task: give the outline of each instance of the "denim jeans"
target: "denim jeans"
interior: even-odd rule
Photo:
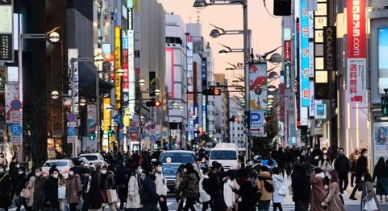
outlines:
[[[258,203],[258,211],[269,211],[270,204],[271,200],[261,201],[261,199]]]

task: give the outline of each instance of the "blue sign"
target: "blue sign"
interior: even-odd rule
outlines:
[[[11,132],[13,135],[17,136],[21,134],[22,132],[22,127],[18,124],[14,124],[10,126]]]
[[[251,128],[257,127],[259,126],[263,126],[263,111],[251,111],[250,116],[250,124]]]
[[[87,120],[88,126],[89,128],[93,128],[96,127],[95,120],[93,119],[89,119]]]
[[[68,137],[69,136],[75,136],[77,134],[77,130],[73,127],[69,127],[67,130]]]
[[[120,140],[124,139],[124,134],[122,133],[119,134],[119,139],[122,139]]]
[[[130,133],[136,133],[137,131],[137,127],[130,127]]]
[[[14,110],[19,110],[21,107],[22,106],[21,101],[17,100],[13,100],[11,103],[11,108]]]
[[[325,115],[325,105],[323,104],[317,104],[316,107],[316,112],[318,116],[322,116]]]
[[[304,107],[309,107],[309,97],[310,99],[309,90],[309,13],[307,9],[306,0],[301,0],[301,11],[300,18],[301,16],[300,27],[300,81],[300,92],[301,106]]]
[[[156,139],[155,135],[150,135],[150,140],[152,141],[156,141]]]
[[[73,113],[69,113],[67,116],[67,120],[70,122],[74,122],[76,119],[76,115]]]
[[[122,121],[122,117],[119,115],[115,115],[113,118],[116,124],[117,122],[117,124],[120,123]]]

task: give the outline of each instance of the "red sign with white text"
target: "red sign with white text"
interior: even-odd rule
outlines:
[[[285,61],[290,61],[291,59],[291,41],[289,40],[285,40],[283,46],[284,46],[283,50],[284,48],[284,54],[283,56]]]
[[[347,0],[347,34],[348,38],[347,51],[347,58],[366,58],[366,4],[365,0]]]

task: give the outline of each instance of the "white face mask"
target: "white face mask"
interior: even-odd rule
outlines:
[[[364,176],[362,176],[361,179],[361,181],[364,181]]]
[[[363,156],[366,157],[368,156],[368,153],[364,153]]]
[[[326,160],[327,158],[327,156],[323,156],[323,159]]]
[[[159,172],[163,171],[162,170],[162,167],[157,167],[156,171],[157,170]]]
[[[138,171],[140,175],[142,172],[142,168],[139,168]]]
[[[58,174],[53,174],[54,179],[55,178],[58,178]]]
[[[41,175],[41,172],[35,172],[35,176],[38,177]]]
[[[73,171],[69,171],[69,175],[71,176],[75,173]]]
[[[22,171],[17,172],[20,174],[21,174],[25,173]]]
[[[183,170],[186,174],[187,170],[185,167]]]
[[[107,172],[107,170],[101,170],[102,175],[103,174],[106,174]]]
[[[15,166],[18,168],[21,166],[18,164]]]
[[[4,169],[0,169],[0,173],[3,173],[4,171]]]
[[[323,153],[327,153],[327,150],[324,150]]]

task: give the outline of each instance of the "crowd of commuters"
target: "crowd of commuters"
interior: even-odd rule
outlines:
[[[349,199],[357,200],[355,196],[357,191],[361,191],[361,207],[368,206],[371,201],[375,202],[376,210],[380,210],[379,202],[388,201],[388,165],[384,158],[380,158],[373,170],[373,176],[369,173],[368,164],[368,151],[364,149],[354,151],[348,158],[341,147],[336,150],[315,147],[312,151],[307,148],[288,148],[274,150],[265,166],[258,154],[246,162],[243,168],[225,170],[221,164],[215,161],[204,168],[200,167],[202,162],[206,162],[206,155],[199,155],[195,163],[184,163],[180,165],[176,173],[174,194],[178,206],[177,210],[196,210],[195,204],[202,203],[202,210],[227,211],[268,211],[272,204],[274,210],[283,210],[282,204],[287,194],[292,195],[296,211],[344,211],[344,194],[349,184],[349,175],[351,179],[350,184],[353,189]],[[168,211],[167,200],[168,191],[166,178],[163,172],[163,164],[158,161],[151,162],[153,158],[158,158],[160,153],[143,152],[141,156],[136,152],[121,154],[120,152],[102,154],[109,165],[105,166],[84,166],[82,162],[77,162],[69,171],[66,179],[53,164],[46,176],[40,166],[35,166],[28,170],[14,158],[9,163],[0,152],[0,207],[7,211],[13,203],[18,211],[22,206],[28,211],[36,211],[44,209],[71,211],[102,210],[106,207],[111,210],[144,211]],[[285,182],[288,176],[291,180],[291,185],[287,186]]]

